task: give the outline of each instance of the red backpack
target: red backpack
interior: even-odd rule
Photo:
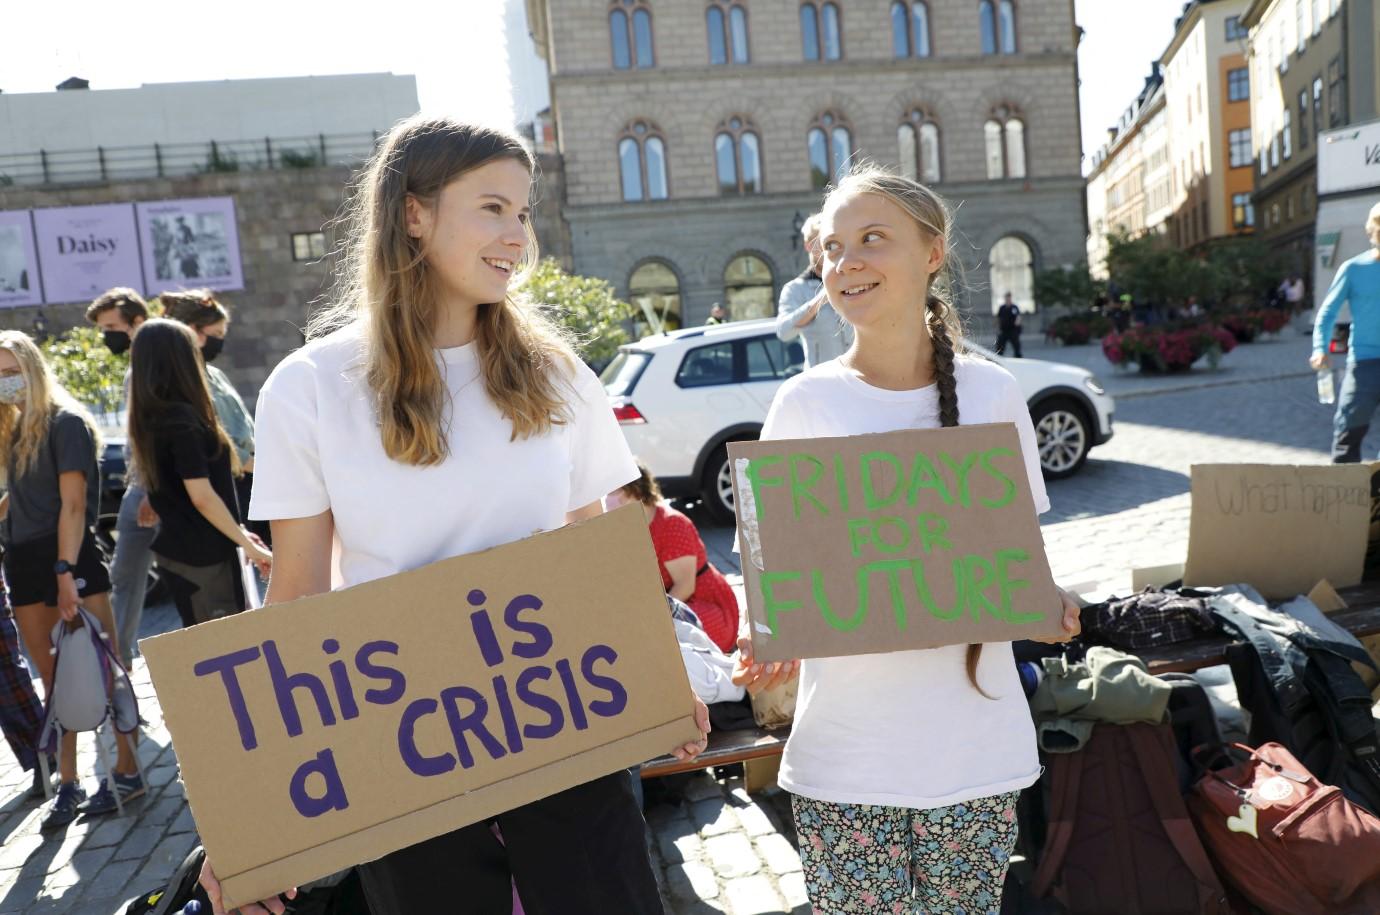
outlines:
[[[1040,897],[1052,893],[1072,915],[1228,915],[1231,907],[1188,815],[1177,778],[1178,752],[1171,726],[1142,724],[1119,725],[1097,724],[1088,743],[1076,753],[1048,755],[1050,799],[1046,839],[1031,889]]]
[[[1269,742],[1254,750],[1236,743],[1232,746],[1248,755],[1245,760],[1223,769],[1206,771],[1196,784],[1188,805],[1204,842],[1224,879],[1268,915],[1373,915],[1380,912],[1380,819],[1348,800],[1338,787],[1321,784],[1282,744]]]

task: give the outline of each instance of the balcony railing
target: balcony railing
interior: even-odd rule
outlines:
[[[376,131],[364,133],[200,142],[70,150],[40,150],[29,153],[0,155],[0,187],[112,182],[125,180],[274,169],[310,168],[326,166],[359,166],[375,149],[381,134]]]

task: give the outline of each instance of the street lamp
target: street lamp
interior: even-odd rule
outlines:
[[[804,225],[805,219],[801,212],[797,210],[794,215],[793,224],[792,247],[794,251],[799,246],[801,234]]]

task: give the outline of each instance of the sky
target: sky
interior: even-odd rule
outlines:
[[[11,0],[5,19],[6,33],[26,39],[7,43],[0,59],[0,90],[10,93],[48,91],[68,76],[81,75],[96,88],[124,88],[144,83],[372,72],[416,75],[421,108],[488,123],[511,124],[514,103],[508,86],[503,24],[504,4],[522,0],[422,0],[404,5],[388,0],[337,0],[328,6],[272,0],[240,0],[203,6],[182,0],[127,0],[123,2]],[[1106,139],[1106,133],[1139,90],[1151,64],[1168,43],[1184,0],[1076,0],[1076,16],[1086,33],[1079,52],[1083,141],[1085,163]],[[379,14],[392,9],[425,10],[410,16]]]

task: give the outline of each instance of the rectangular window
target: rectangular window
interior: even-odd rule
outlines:
[[[1282,153],[1283,159],[1287,161],[1292,157],[1293,143],[1292,114],[1290,110],[1286,106],[1283,110],[1282,115],[1283,119],[1282,136]]]
[[[308,232],[291,234],[292,256],[294,261],[307,261],[320,260],[326,256],[326,247],[325,236],[323,232]]]
[[[1233,226],[1237,228],[1252,227],[1254,223],[1253,206],[1251,202],[1249,193],[1239,193],[1232,196],[1233,213]]]
[[[1308,89],[1302,89],[1298,95],[1299,147],[1304,150],[1310,145],[1310,132],[1308,126]]]
[[[1250,95],[1249,76],[1249,68],[1232,69],[1228,73],[1228,102],[1248,101]]]
[[[1313,116],[1313,132],[1315,135],[1321,132],[1323,116],[1323,82],[1321,76],[1317,76],[1313,81],[1312,88]]]
[[[1321,5],[1321,0],[1311,0],[1311,9],[1312,31],[1313,36],[1317,36],[1321,33],[1323,20]]]
[[[1296,0],[1296,17],[1297,51],[1301,56],[1306,49],[1307,37],[1309,33],[1307,18],[1306,0]]]
[[[1341,58],[1337,57],[1330,62],[1328,68],[1328,103],[1329,127],[1335,127],[1346,123],[1347,118],[1344,94],[1344,79],[1345,75]]]
[[[734,377],[733,342],[727,342],[698,348],[687,353],[676,375],[676,384],[681,388],[733,384]]]
[[[1204,200],[1201,206],[1201,218],[1202,234],[1204,238],[1210,236],[1209,217],[1209,202]]]
[[[1252,156],[1250,128],[1232,129],[1229,133],[1229,164],[1231,168],[1250,167]]]
[[[1226,40],[1231,41],[1246,40],[1248,37],[1248,30],[1241,26],[1239,20],[1239,16],[1228,16],[1225,22],[1225,36]]]

